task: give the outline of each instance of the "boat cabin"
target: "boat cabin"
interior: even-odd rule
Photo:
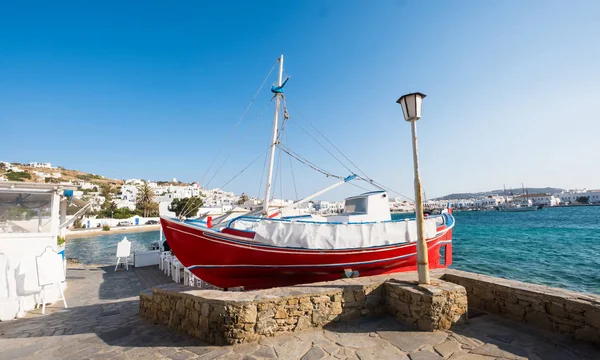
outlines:
[[[387,221],[391,220],[391,215],[389,207],[389,201],[387,192],[383,190],[378,191],[374,191],[351,197],[346,198],[344,204],[344,210],[342,214],[327,217],[327,221],[332,222],[370,222]]]

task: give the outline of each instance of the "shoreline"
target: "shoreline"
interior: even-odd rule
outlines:
[[[125,227],[116,227],[112,228],[108,231],[104,231],[100,228],[96,229],[90,229],[82,230],[70,231],[66,233],[66,240],[72,239],[93,237],[101,235],[108,235],[122,233],[130,233],[141,232],[158,231],[161,225],[157,224],[155,225],[141,225]]]

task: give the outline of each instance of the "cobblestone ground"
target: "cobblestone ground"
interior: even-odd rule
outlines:
[[[219,359],[306,359],[350,359],[473,360],[508,359],[600,359],[600,350],[590,345],[573,342],[562,336],[533,329],[521,324],[482,314],[471,318],[469,324],[455,325],[451,332],[430,333],[409,331],[392,318],[383,316],[366,319],[351,324],[330,326],[322,330],[313,330],[285,336],[265,339],[258,343],[224,347],[211,346],[162,326],[155,325],[138,317],[138,295],[143,286],[133,271],[120,271],[115,273],[111,267],[83,267],[68,269],[68,290],[66,294],[70,307],[64,310],[57,303],[47,309],[46,315],[41,315],[39,310],[31,312],[26,318],[0,324],[0,359]]]

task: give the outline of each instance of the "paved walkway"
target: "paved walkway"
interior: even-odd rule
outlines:
[[[293,335],[264,339],[260,343],[225,347],[211,346],[162,326],[154,325],[138,316],[138,296],[143,287],[141,280],[152,278],[152,271],[157,274],[152,281],[161,283],[160,274],[151,268],[138,277],[134,271],[113,271],[115,267],[75,267],[68,270],[69,287],[66,295],[70,307],[64,310],[57,303],[47,309],[47,315],[42,315],[37,311],[32,312],[25,318],[0,324],[0,359],[176,359],[230,359],[234,360],[273,359],[341,359],[380,360],[393,359],[432,360],[450,359],[455,360],[528,359],[600,359],[600,350],[586,344],[573,342],[557,334],[544,332],[486,314],[474,314],[468,324],[454,326],[451,332],[430,333],[409,331],[394,319],[385,316],[366,319],[352,324],[329,326],[325,329],[302,332]]]

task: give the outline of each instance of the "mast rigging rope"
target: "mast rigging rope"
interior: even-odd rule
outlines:
[[[327,176],[328,177],[332,177],[340,179],[344,179],[344,177],[342,176],[335,175],[319,167],[313,163],[302,157],[294,152],[288,148],[284,148],[280,143],[278,146],[281,150],[282,151],[286,153],[291,157],[295,159],[301,163],[311,168],[316,171],[321,173]]]
[[[221,148],[201,178],[200,183],[201,184],[208,173],[225,147],[225,146],[233,135],[244,118],[246,114],[251,107],[256,98],[261,91],[270,76],[277,65],[277,61],[271,69],[252,98],[236,124]]]

